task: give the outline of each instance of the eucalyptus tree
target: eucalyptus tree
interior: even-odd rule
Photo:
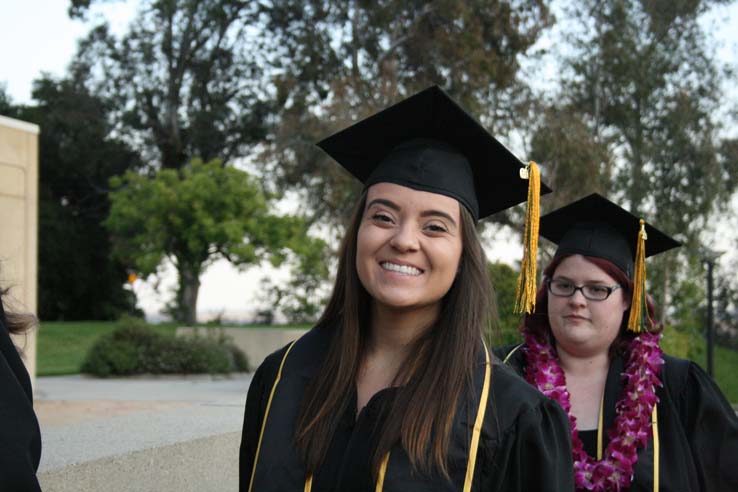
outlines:
[[[573,195],[599,188],[633,211],[643,213],[667,232],[674,234],[686,244],[682,251],[664,255],[655,262],[651,277],[661,305],[667,305],[672,280],[689,281],[698,262],[695,256],[698,239],[714,212],[724,206],[735,189],[738,173],[735,163],[724,150],[724,121],[720,119],[724,103],[721,87],[728,73],[715,56],[709,34],[701,22],[702,16],[717,4],[730,3],[725,0],[689,0],[670,2],[655,0],[586,0],[564,2],[563,30],[566,36],[562,52],[561,93],[555,107],[587,125],[588,131],[586,142],[594,143],[609,154],[593,172],[589,190],[580,181],[568,183]],[[582,166],[572,153],[567,166]],[[542,134],[550,133],[550,129],[542,128]]]
[[[132,291],[124,287],[128,274],[126,265],[111,256],[112,245],[107,231],[102,224],[110,209],[108,181],[112,176],[141,167],[139,155],[132,147],[115,135],[110,120],[111,106],[109,101],[91,94],[84,85],[84,81],[67,78],[56,79],[48,75],[42,75],[34,81],[31,104],[6,106],[0,113],[39,124],[39,188],[38,315],[43,320],[66,320],[115,319],[122,314],[135,312],[136,299]]]
[[[263,3],[260,14],[275,48],[269,55],[278,117],[267,136],[263,161],[270,164],[281,185],[301,190],[315,217],[324,223],[339,226],[347,217],[347,204],[354,203],[359,188],[350,177],[313,147],[315,142],[352,122],[432,84],[439,84],[480,119],[487,128],[503,138],[511,128],[522,127],[531,95],[527,81],[522,79],[520,57],[532,54],[532,46],[552,21],[546,0],[525,1],[427,0],[338,1],[334,0],[275,0]]]
[[[136,16],[123,36],[114,36],[106,22],[95,26],[81,43],[72,65],[72,73],[91,73],[91,91],[112,100],[117,110],[114,116],[119,132],[144,151],[144,157],[151,166],[176,169],[184,166],[195,156],[207,161],[218,157],[225,164],[243,156],[264,137],[264,126],[271,108],[263,87],[263,66],[260,62],[261,42],[254,29],[257,2],[238,0],[142,0]],[[94,0],[73,0],[69,12],[72,17],[83,17]]]

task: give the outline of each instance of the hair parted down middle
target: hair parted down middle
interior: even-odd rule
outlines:
[[[448,477],[447,457],[453,419],[464,391],[472,385],[475,364],[482,348],[483,331],[497,316],[492,298],[492,286],[488,276],[486,259],[472,215],[461,205],[462,252],[459,272],[451,287],[444,297],[438,318],[415,343],[395,379],[396,384],[400,382],[395,395],[382,410],[386,416],[372,455],[373,473],[377,473],[382,457],[400,441],[415,469],[425,472],[435,468]],[[357,236],[366,203],[366,191],[357,205],[339,251],[339,261],[333,292],[318,324],[329,329],[333,334],[329,351],[318,372],[307,388],[301,404],[296,427],[296,440],[309,473],[315,473],[323,461],[340,419],[348,409],[370,328],[370,296],[361,284],[356,267]]]

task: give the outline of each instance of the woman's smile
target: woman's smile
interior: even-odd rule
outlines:
[[[397,274],[401,276],[408,276],[413,277],[420,276],[424,271],[412,265],[405,264],[397,262],[384,261],[380,263],[381,268],[386,271],[392,273]]]

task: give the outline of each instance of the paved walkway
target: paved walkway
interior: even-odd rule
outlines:
[[[35,408],[41,425],[43,446],[39,476],[44,492],[84,492],[88,491],[125,492],[220,492],[238,490],[238,449],[246,395],[252,375],[242,374],[226,378],[205,376],[128,378],[124,379],[95,379],[78,376],[37,378]]]
[[[205,376],[110,379],[96,379],[79,376],[45,377],[37,379],[35,409],[41,425],[43,446],[40,473],[71,465],[153,448],[176,444],[201,438],[236,432],[241,430],[246,393],[252,376],[245,374],[228,377],[215,377]]]

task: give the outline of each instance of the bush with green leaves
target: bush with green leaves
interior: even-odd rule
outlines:
[[[513,312],[516,295],[518,279],[518,272],[507,264],[500,262],[489,262],[488,267],[489,274],[494,288],[496,307],[499,319],[498,325],[491,327],[488,336],[493,346],[504,346],[522,342],[522,337],[519,330],[521,315]]]
[[[105,224],[113,236],[114,254],[142,276],[156,274],[166,259],[176,266],[178,277],[177,293],[168,310],[176,320],[191,326],[195,324],[197,302],[201,276],[213,262],[224,259],[240,269],[259,264],[266,259],[276,268],[289,258],[301,276],[297,281],[310,280],[318,284],[327,274],[324,259],[325,242],[308,234],[309,223],[299,216],[274,214],[273,200],[277,197],[265,193],[257,179],[246,172],[214,160],[206,163],[194,158],[189,164],[178,170],[163,168],[148,176],[134,171],[112,178],[109,185],[115,190],[109,193],[111,208]]]
[[[220,374],[245,371],[249,370],[248,361],[245,354],[226,337],[222,336],[190,337],[177,337],[156,333],[144,321],[132,318],[122,320],[119,328],[107,335],[102,336],[89,350],[81,367],[82,372],[102,377],[111,376],[141,374],[195,374],[199,373]]]

